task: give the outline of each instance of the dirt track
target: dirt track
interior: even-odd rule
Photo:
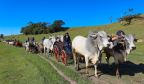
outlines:
[[[99,78],[96,78],[94,75],[94,67],[91,65],[90,64],[89,70],[89,74],[85,74],[85,64],[83,63],[80,64],[80,68],[82,68],[78,71],[76,72],[78,73],[82,76],[84,77],[88,77],[88,79],[89,79],[95,84],[130,84],[128,83],[133,84],[143,84],[144,80],[144,78],[141,78],[137,79],[137,77],[140,77],[135,73],[139,73],[144,72],[144,65],[140,65],[132,63],[133,62],[128,62],[127,65],[123,66],[122,65],[121,71],[122,69],[122,74],[123,74],[121,79],[118,79],[115,75],[115,69],[113,68],[108,68],[107,64],[103,64],[100,66],[99,66],[98,70]],[[57,69],[57,67],[49,60],[42,56],[41,55],[42,59],[43,59],[50,63],[56,71],[66,80],[70,82],[72,84],[76,84],[76,82],[72,80],[71,79],[71,78],[65,75],[64,74],[64,73],[59,70],[61,69]],[[75,71],[74,67],[72,66],[74,65],[68,65],[70,66],[65,66]],[[52,57],[50,57],[51,59],[55,61],[56,60]],[[60,62],[58,64],[64,65]],[[114,65],[113,63],[111,67],[114,67]],[[135,76],[136,75],[138,76]]]
[[[98,70],[99,78],[96,78],[94,75],[94,69],[93,65],[90,64],[89,70],[89,74],[85,74],[85,64],[83,63],[80,64],[80,68],[82,68],[78,71],[76,72],[78,73],[82,76],[87,77],[95,84],[143,84],[144,82],[144,78],[141,76],[139,76],[139,73],[143,73],[144,71],[144,65],[142,64],[136,64],[132,62],[128,61],[127,63],[120,67],[122,68],[120,68],[122,75],[122,76],[119,80],[115,75],[115,70],[114,66],[115,67],[113,63],[111,66],[111,68],[109,68],[107,64],[104,63],[98,67]],[[67,67],[75,71],[74,66],[72,65],[70,65],[68,66]],[[55,60],[53,57],[52,60]],[[61,62],[58,63],[61,64]]]
[[[66,80],[70,82],[70,84],[77,84],[75,81],[71,80],[71,78],[67,76],[62,72],[49,60],[42,56],[39,56],[46,61],[57,71],[60,76],[61,76]]]

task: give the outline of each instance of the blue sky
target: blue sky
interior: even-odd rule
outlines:
[[[19,34],[21,27],[27,25],[27,23],[31,21],[34,22],[38,22],[42,21],[43,22],[47,22],[51,23],[55,20],[61,19],[61,20],[65,21],[66,25],[65,26],[69,27],[88,26],[92,26],[106,24],[110,23],[109,18],[112,16],[113,21],[115,21],[129,8],[134,8],[134,12],[139,13],[144,13],[144,0],[0,0],[0,34],[2,33],[6,35],[15,34]]]

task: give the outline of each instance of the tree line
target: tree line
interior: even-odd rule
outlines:
[[[25,34],[26,35],[30,35],[30,34],[34,35],[39,34],[45,34],[57,32],[62,31],[64,31],[70,28],[66,27],[61,27],[66,23],[62,20],[56,20],[51,24],[50,24],[46,22],[39,22],[37,23],[29,22],[28,25],[25,26],[21,28],[21,33]],[[132,8],[130,8],[126,11],[125,11],[123,16],[119,18],[118,19],[119,22],[125,26],[126,25],[130,25],[133,19],[138,18],[144,18],[140,16],[142,14],[138,13],[134,13],[134,9]],[[110,17],[110,21],[112,22],[112,17]]]
[[[54,33],[55,32],[64,31],[68,29],[68,27],[61,27],[66,23],[62,20],[56,20],[51,24],[46,23],[48,22],[36,22],[38,23],[29,22],[27,26],[26,24],[26,26],[22,27],[20,32],[26,35],[30,35],[43,34]]]

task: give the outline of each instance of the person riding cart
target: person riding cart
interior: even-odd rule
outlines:
[[[60,57],[61,58],[61,62],[66,65],[68,64],[68,59],[71,58],[72,58],[72,54],[71,45],[71,41],[70,37],[68,33],[66,33],[63,38],[62,40],[61,37],[57,37],[56,39],[56,43],[55,41],[53,48],[54,46],[54,50],[53,50],[57,61],[60,61]]]
[[[63,39],[64,43],[64,48],[66,52],[68,55],[69,56],[73,57],[71,55],[72,51],[71,46],[71,39],[69,35],[69,33],[66,33],[64,36],[64,41]]]
[[[56,42],[54,43],[54,47],[56,45],[59,50],[59,52],[61,52],[63,48],[63,43],[58,36],[57,38],[56,36]],[[60,56],[60,53],[59,54]]]

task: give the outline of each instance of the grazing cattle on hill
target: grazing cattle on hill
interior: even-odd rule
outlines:
[[[104,48],[106,49],[104,50],[106,54],[106,60],[109,65],[109,60],[110,56],[113,56],[114,58],[115,63],[117,68],[116,71],[116,76],[120,77],[119,67],[119,63],[120,64],[126,61],[126,58],[128,54],[130,54],[131,51],[135,49],[136,49],[134,42],[135,40],[134,36],[131,34],[124,36],[124,39],[120,41],[117,42],[117,45],[114,45],[112,49],[108,48]]]
[[[86,73],[88,73],[88,66],[89,60],[94,64],[95,72],[95,76],[98,77],[97,72],[97,68],[99,57],[103,48],[106,47],[108,47],[109,44],[107,34],[103,31],[92,31],[94,32],[90,32],[87,38],[82,36],[77,36],[73,39],[72,43],[72,47],[74,59],[75,68],[78,70],[79,70],[79,58],[77,54],[77,53],[83,55],[85,59],[86,67]]]

